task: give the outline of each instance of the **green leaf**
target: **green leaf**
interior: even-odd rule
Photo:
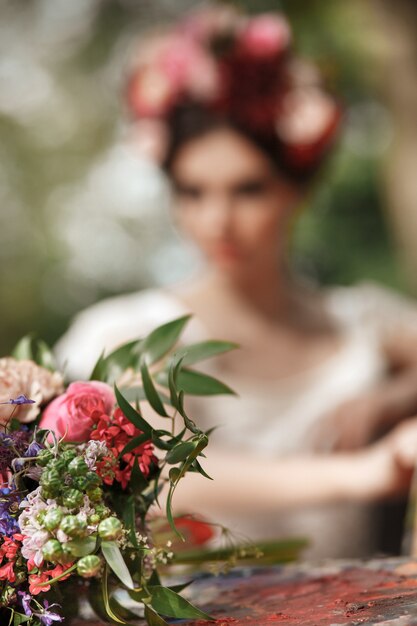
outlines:
[[[147,400],[146,395],[142,386],[134,385],[136,386],[120,388],[121,392],[125,398],[129,403],[136,403],[142,401]],[[163,403],[170,405],[171,401],[170,397],[159,390],[158,389],[158,393]],[[158,381],[157,377],[154,378]]]
[[[152,436],[152,428],[148,422],[143,418],[139,412],[134,409],[124,397],[119,390],[116,385],[114,386],[117,403],[119,407],[128,420],[130,421],[138,428],[148,435],[150,439]]]
[[[132,468],[131,477],[129,483],[131,488],[136,494],[140,493],[148,486],[148,482],[146,478],[140,469],[139,464],[137,457],[136,457]]]
[[[152,586],[154,587],[149,587],[152,597],[151,605],[157,612],[170,617],[181,618],[195,618],[211,620],[214,618],[202,611],[183,598],[173,590],[162,586]]]
[[[212,357],[235,349],[239,347],[239,345],[235,343],[215,340],[208,340],[210,341],[201,342],[182,347],[174,353],[176,357],[183,357],[183,365],[190,365],[207,359]]]
[[[19,626],[24,623],[28,622],[31,618],[31,617],[15,612],[13,614],[13,626]]]
[[[145,611],[144,613],[146,621],[149,626],[169,626],[169,624],[155,611],[150,607],[146,605],[145,606]]]
[[[168,452],[165,458],[166,462],[170,464],[175,464],[186,459],[190,453],[191,453],[195,450],[197,443],[196,441],[186,441],[178,444]]]
[[[96,362],[90,375],[89,380],[107,381],[107,377],[106,360],[104,356],[104,351],[103,351]]]
[[[96,537],[92,536],[89,536],[84,538],[74,539],[68,543],[68,547],[72,555],[76,557],[81,557],[86,556],[90,554],[95,551],[96,545]]]
[[[135,437],[129,441],[120,453],[119,455],[120,459],[125,454],[133,450],[137,447],[149,440],[149,436],[145,433],[144,433],[140,435],[136,437]]]
[[[107,382],[112,382],[117,379],[120,375],[130,367],[136,369],[140,351],[140,347],[142,343],[142,339],[136,339],[120,346],[105,357],[103,352],[93,369],[90,380],[101,380]]]
[[[113,611],[110,605],[109,597],[108,582],[108,568],[107,564],[104,568],[102,580],[102,594],[105,610],[109,618],[115,622],[122,624],[126,624],[125,620],[119,618]]]
[[[152,332],[143,340],[142,349],[146,359],[146,362],[150,365],[158,361],[166,354],[167,354],[176,343],[184,327],[191,317],[190,314],[177,319],[160,326]]]
[[[181,390],[178,397],[178,410],[180,414],[183,418],[185,426],[192,432],[195,434],[199,434],[201,433],[200,429],[196,426],[195,422],[188,417],[185,411],[184,404],[184,392],[185,391]]]
[[[194,582],[194,579],[193,579],[189,581],[181,584],[175,585],[170,586],[169,588],[177,593],[179,593],[189,586]]]
[[[33,335],[29,334],[21,338],[13,350],[11,354],[12,357],[18,360],[33,360],[33,353],[32,349]]]
[[[142,361],[141,366],[141,371],[143,387],[148,401],[151,407],[160,415],[164,417],[169,417],[166,411],[155,387],[147,367],[145,361]]]
[[[220,381],[213,377],[190,369],[181,369],[178,376],[178,387],[182,389],[187,394],[200,396],[228,394],[226,395],[236,395],[232,389]]]
[[[213,478],[208,475],[202,467],[198,460],[196,458],[193,463],[193,467],[194,465],[196,469],[201,475],[210,480],[213,480]]]
[[[56,364],[54,356],[51,350],[47,344],[42,340],[36,340],[36,362],[43,367],[52,371],[56,371]]]
[[[108,564],[114,573],[128,589],[134,589],[134,583],[117,543],[110,541],[102,541],[101,548],[103,555]]]
[[[182,357],[174,358],[170,365],[168,373],[168,380],[162,383],[169,388],[171,401],[172,406],[178,410],[179,410],[178,394],[177,383],[178,374],[182,366]]]
[[[170,486],[167,497],[166,504],[166,515],[171,528],[182,541],[186,541],[183,535],[176,527],[172,512],[172,500],[174,492],[180,480],[184,475],[200,453],[208,444],[208,439],[206,435],[202,434],[197,442],[194,450],[182,464],[181,468],[171,468],[169,472]]]
[[[286,540],[264,542],[260,542],[253,545],[247,544],[216,548],[184,550],[175,554],[175,563],[182,564],[197,564],[229,560],[232,556],[240,558],[241,562],[260,565],[284,563],[293,561],[298,559],[301,551],[308,546],[308,541],[304,539],[290,539]],[[262,556],[255,556],[254,551],[255,547]],[[238,555],[242,551],[247,553],[247,557]]]

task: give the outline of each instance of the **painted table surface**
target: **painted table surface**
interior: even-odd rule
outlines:
[[[212,622],[175,620],[170,623],[185,626],[202,626],[212,624],[219,626],[271,626],[275,624],[285,626],[358,626],[364,624],[384,626],[417,626],[417,561],[398,559],[383,559],[366,562],[358,561],[335,561],[317,566],[309,564],[299,564],[291,566],[234,570],[226,576],[203,578],[193,583],[191,595],[193,602],[214,617]],[[100,622],[79,621],[75,626],[99,626]]]

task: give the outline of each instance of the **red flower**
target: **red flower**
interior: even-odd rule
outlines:
[[[14,573],[14,568],[15,562],[13,561],[9,561],[4,565],[0,567],[0,580],[6,580],[10,583],[11,583],[15,582],[16,578],[15,571]]]
[[[46,572],[42,572],[39,574],[33,574],[29,576],[29,590],[32,595],[36,595],[42,592],[46,592],[50,590],[51,586],[49,585],[42,585],[49,580],[49,576]]]
[[[130,481],[133,467],[137,459],[139,469],[146,478],[150,474],[151,465],[157,463],[157,459],[153,453],[154,447],[151,441],[146,441],[129,452],[125,453],[119,461],[119,456],[127,444],[134,438],[144,433],[132,424],[118,407],[111,417],[99,411],[95,411],[90,415],[96,426],[91,435],[92,439],[105,442],[111,454],[97,463],[97,472],[106,484],[111,485],[114,479],[121,484],[123,489],[127,487]]]

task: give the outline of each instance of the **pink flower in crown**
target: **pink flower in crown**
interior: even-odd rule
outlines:
[[[178,34],[173,34],[167,37],[156,59],[156,65],[168,78],[173,90],[177,93],[187,92],[197,97],[210,98],[216,96],[219,86],[219,77],[215,61],[198,42],[189,37]]]
[[[267,57],[276,56],[288,48],[291,40],[291,33],[289,25],[283,16],[267,14],[262,15],[249,19],[240,36],[240,44],[242,51],[253,57],[261,59]]]
[[[107,384],[96,381],[89,382],[75,382],[70,384],[66,392],[50,403],[44,412],[39,427],[52,430],[58,438],[65,437],[66,441],[83,442],[89,439],[94,423],[90,416],[96,411],[103,413],[111,413],[115,403],[115,398],[112,388]]]
[[[160,117],[166,114],[175,104],[180,97],[187,93],[197,98],[204,99],[212,99],[217,96],[220,86],[219,72],[215,61],[198,42],[187,36],[176,33],[156,37],[142,46],[137,53],[142,62],[131,78],[128,87],[128,101],[133,110],[138,117]]]
[[[206,43],[214,39],[234,37],[241,26],[244,19],[235,9],[229,6],[216,6],[196,10],[192,12],[181,21],[178,27],[178,31],[201,42]]]

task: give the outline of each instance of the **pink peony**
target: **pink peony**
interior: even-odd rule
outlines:
[[[90,382],[75,382],[70,384],[66,392],[51,402],[44,412],[40,422],[40,427],[52,430],[58,438],[65,437],[66,441],[83,442],[89,440],[94,423],[90,415],[95,411],[108,414],[112,412],[115,402],[115,398],[112,388],[107,384],[95,381]]]
[[[265,14],[249,20],[241,35],[240,42],[243,50],[253,57],[262,58],[273,56],[279,54],[287,48],[291,39],[291,34],[289,26],[286,20],[282,17],[270,14]]]

